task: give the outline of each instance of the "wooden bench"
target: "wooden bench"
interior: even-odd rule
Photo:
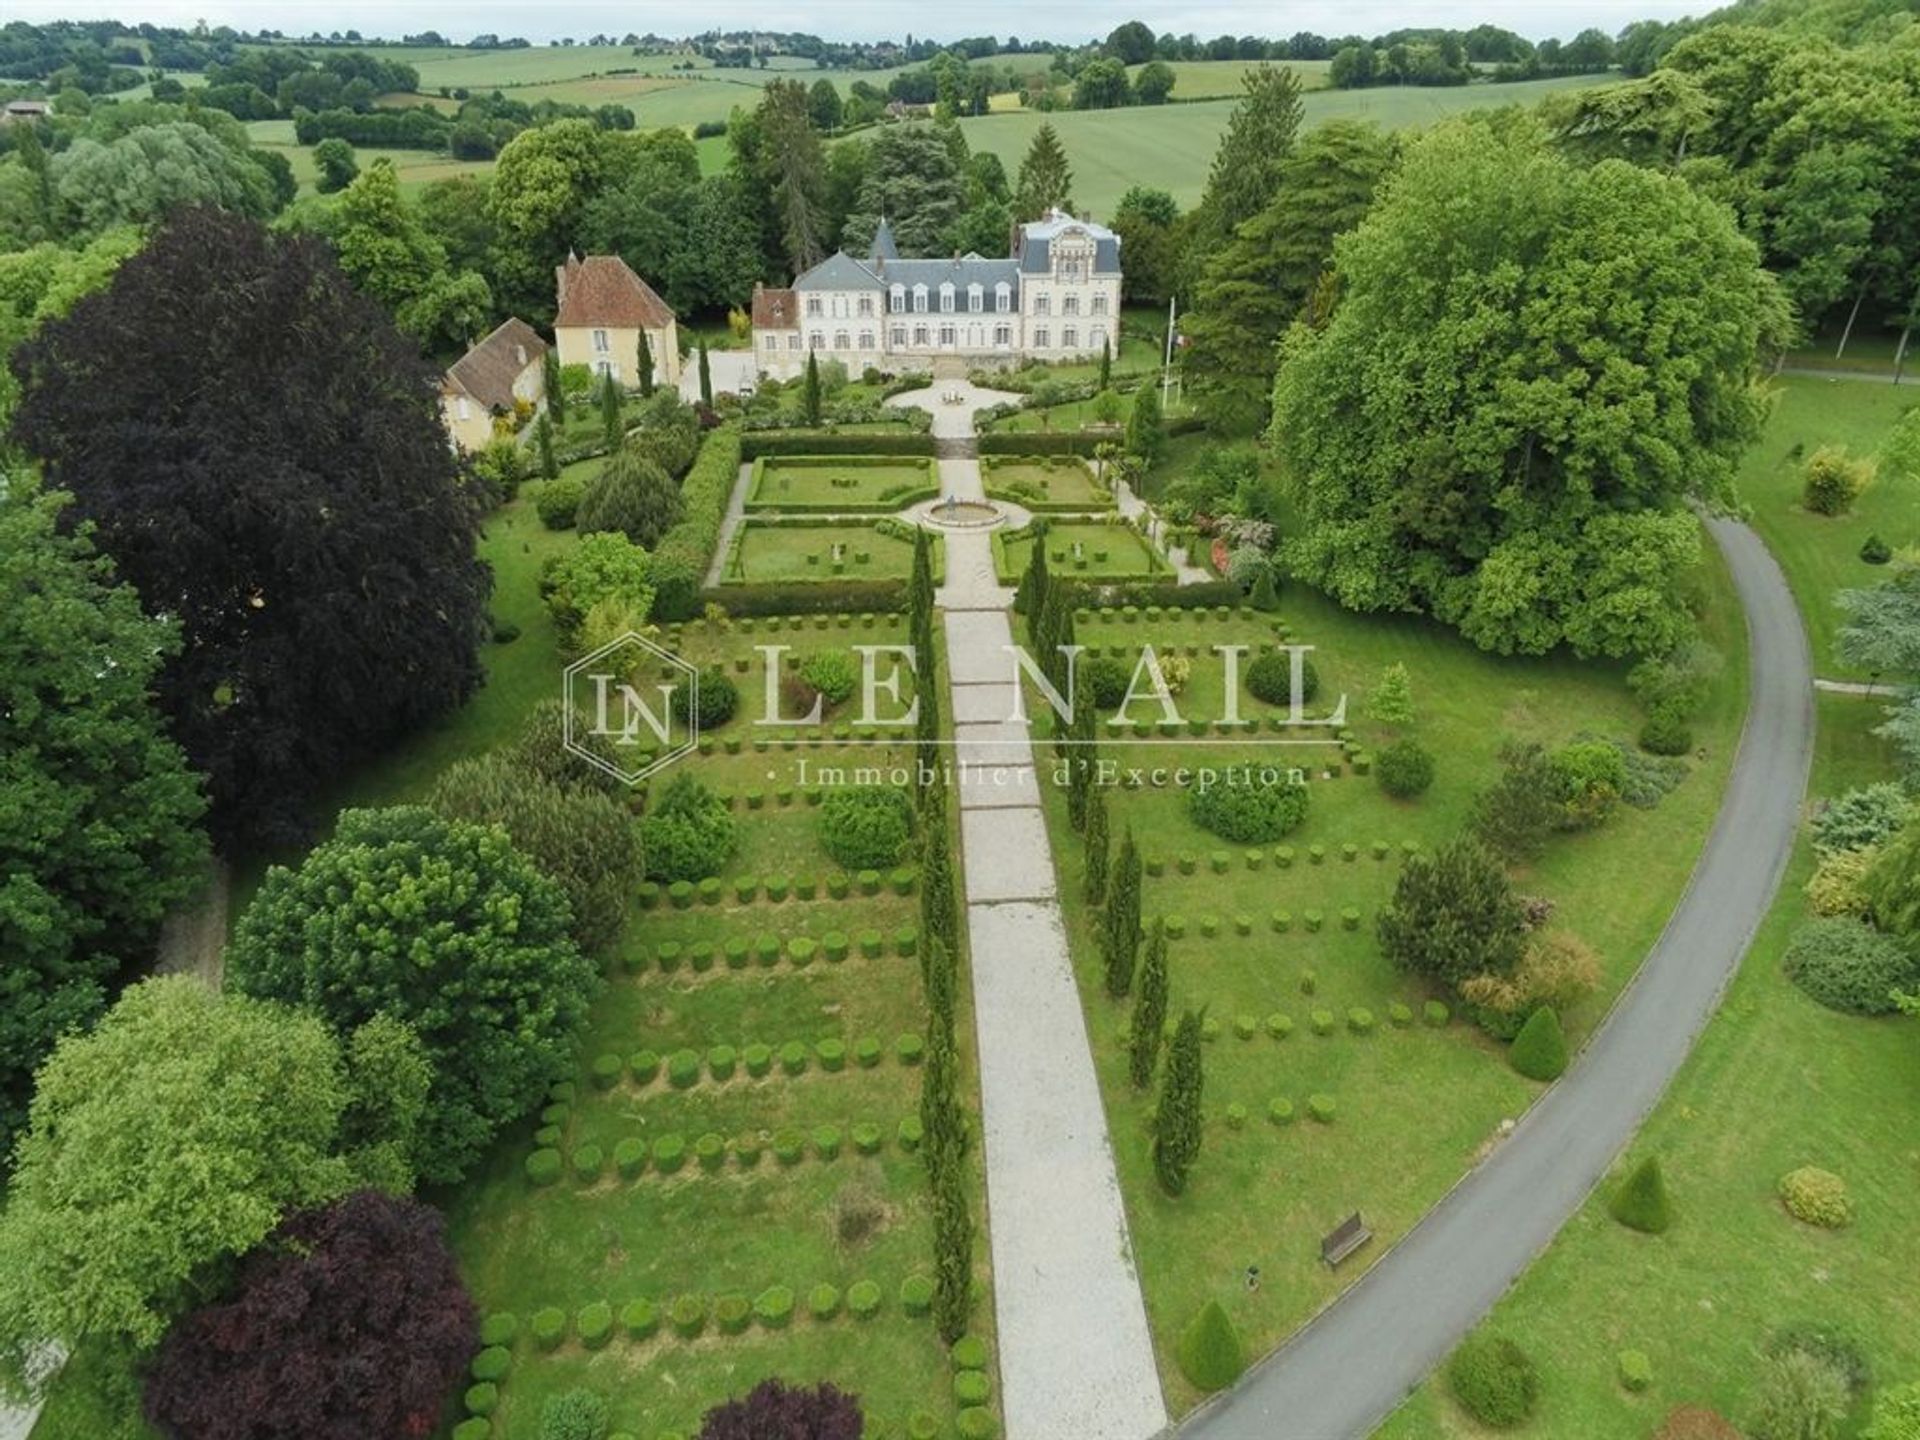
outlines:
[[[1324,1263],[1333,1269],[1370,1241],[1373,1233],[1365,1224],[1360,1214],[1356,1212],[1346,1219],[1321,1241],[1321,1255]]]

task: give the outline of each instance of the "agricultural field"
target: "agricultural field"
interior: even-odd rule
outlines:
[[[1130,526],[1118,523],[1063,521],[1047,525],[1046,542],[1050,566],[1059,574],[1085,580],[1143,579],[1167,574],[1170,566],[1151,543]],[[993,554],[1001,583],[1014,585],[1026,568],[1034,541],[1032,530],[993,533]]]
[[[1178,102],[1237,96],[1242,92],[1244,75],[1258,64],[1271,63],[1293,71],[1298,77],[1303,91],[1329,88],[1331,62],[1323,60],[1289,60],[1281,62],[1259,62],[1240,60],[1165,61],[1176,77],[1171,99]],[[1143,66],[1128,67],[1130,78],[1136,78]]]
[[[1223,132],[1235,101],[1226,98],[1189,105],[1046,113],[1022,110],[960,120],[970,149],[995,153],[1013,176],[1041,123],[1053,124],[1072,166],[1074,206],[1108,220],[1123,192],[1134,184],[1169,191],[1184,209],[1198,203],[1206,183],[1207,165]],[[1313,91],[1303,97],[1306,126],[1334,119],[1371,120],[1390,130],[1422,126],[1470,110],[1515,105],[1529,107],[1548,94],[1612,83],[1604,76],[1572,76],[1502,85],[1480,84],[1449,88],[1412,87]]]
[[[1866,1392],[1854,1397],[1841,1434],[1857,1435],[1875,1389],[1907,1382],[1920,1370],[1920,1316],[1909,1262],[1920,1249],[1920,1220],[1912,1205],[1913,1148],[1909,1110],[1892,1100],[1920,1092],[1920,1055],[1908,1020],[1847,1016],[1817,1005],[1787,979],[1780,964],[1789,936],[1807,912],[1801,889],[1812,869],[1812,850],[1804,839],[1775,904],[1714,1021],[1617,1169],[1620,1176],[1649,1156],[1660,1163],[1675,1219],[1667,1234],[1641,1234],[1614,1221],[1606,1204],[1619,1176],[1602,1186],[1496,1309],[1481,1330],[1521,1341],[1541,1371],[1532,1434],[1640,1440],[1676,1405],[1706,1406],[1742,1425],[1751,1417],[1759,1358],[1787,1326],[1810,1325],[1838,1331],[1863,1353],[1872,1373]],[[1881,707],[1849,696],[1824,696],[1819,703],[1818,751],[1809,795],[1823,796],[1893,777],[1892,747],[1871,735]],[[1834,1231],[1803,1224],[1786,1213],[1775,1190],[1782,1174],[1809,1164],[1841,1175],[1854,1199],[1854,1222]],[[1487,1433],[1462,1413],[1438,1377],[1428,1380],[1380,1430],[1382,1440],[1459,1440]],[[1637,1392],[1621,1383],[1619,1355],[1631,1348],[1650,1360],[1650,1382]]]
[[[1834,641],[1843,618],[1833,599],[1838,590],[1875,585],[1889,572],[1860,558],[1863,544],[1876,535],[1895,551],[1920,543],[1920,485],[1880,475],[1842,516],[1824,516],[1806,509],[1803,497],[1805,459],[1824,446],[1840,446],[1855,458],[1872,459],[1901,415],[1920,402],[1920,390],[1870,381],[1788,375],[1778,379],[1775,405],[1761,437],[1746,454],[1737,480],[1741,499],[1752,508],[1754,521],[1787,575],[1806,624],[1817,673],[1828,677],[1866,679],[1841,663]]]
[[[391,160],[403,192],[411,196],[434,181],[466,175],[488,175],[493,170],[493,161],[461,161],[444,154],[420,149],[355,147],[356,161],[363,170],[378,158]],[[294,122],[290,120],[248,121],[247,129],[255,147],[284,154],[303,193],[312,193],[318,174],[311,147],[300,145],[294,136]]]
[[[861,456],[837,457],[767,457],[755,461],[745,508],[750,512],[855,511],[889,512],[939,493],[934,461]]]
[[[744,522],[736,533],[720,575],[722,585],[811,583],[844,580],[895,580],[907,578],[911,570],[913,545],[910,531],[891,521],[790,524],[766,520]],[[942,549],[936,537],[934,559],[936,576],[942,572]]]
[[[1582,736],[1616,740],[1630,752],[1640,713],[1616,671],[1560,658],[1520,661],[1481,654],[1438,626],[1412,617],[1355,617],[1300,587],[1286,589],[1278,618],[1173,611],[1083,616],[1075,639],[1130,669],[1144,642],[1189,671],[1177,702],[1185,724],[1165,724],[1153,699],[1136,700],[1131,738],[1101,751],[1122,770],[1237,765],[1298,767],[1308,776],[1308,818],[1279,844],[1231,845],[1194,822],[1189,787],[1121,784],[1107,792],[1113,844],[1130,827],[1144,856],[1143,916],[1167,925],[1172,1013],[1205,1007],[1205,1141],[1184,1197],[1169,1200],[1155,1180],[1148,1133],[1151,1092],[1135,1091],[1126,1072],[1130,1004],[1107,996],[1092,908],[1069,901],[1067,920],[1165,1388],[1176,1414],[1199,1399],[1173,1360],[1172,1343],[1208,1299],[1220,1300],[1254,1356],[1269,1350],[1366,1269],[1477,1159],[1541,1088],[1510,1070],[1499,1043],[1430,1002],[1438,993],[1398,973],[1382,958],[1373,930],[1407,853],[1437,848],[1462,830],[1473,795],[1497,773],[1497,753],[1507,737],[1558,746]],[[1597,830],[1558,839],[1516,886],[1552,903],[1551,925],[1579,937],[1599,958],[1600,984],[1562,1017],[1573,1045],[1598,1021],[1664,925],[1714,817],[1744,711],[1744,654],[1738,613],[1716,553],[1702,578],[1711,603],[1704,630],[1728,658],[1696,733],[1699,751],[1679,766],[1639,759],[1651,784]],[[1232,732],[1169,738],[1224,715],[1225,679],[1213,646],[1247,645],[1246,663],[1280,639],[1312,646],[1319,690],[1306,713],[1324,714],[1345,694],[1349,741],[1252,745]],[[1392,800],[1363,768],[1394,733],[1411,734],[1437,758],[1437,779],[1419,800]],[[1387,728],[1360,718],[1361,701],[1386,665],[1398,660],[1411,669],[1416,724]],[[1045,803],[1063,895],[1079,897],[1084,853],[1056,788]],[[1335,1273],[1319,1261],[1319,1239],[1357,1209],[1377,1236],[1371,1247]],[[1267,724],[1273,708],[1242,693],[1240,717]]]

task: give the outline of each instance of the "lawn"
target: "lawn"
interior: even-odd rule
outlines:
[[[1896,550],[1920,543],[1920,479],[1877,478],[1844,517],[1826,517],[1807,511],[1802,503],[1804,458],[1825,445],[1841,445],[1856,457],[1872,457],[1899,416],[1920,400],[1914,389],[1867,382],[1786,376],[1780,380],[1777,403],[1758,442],[1747,453],[1738,477],[1741,497],[1752,508],[1754,522],[1785,571],[1807,625],[1818,675],[1866,678],[1839,662],[1834,645],[1842,617],[1832,598],[1841,589],[1873,585],[1885,579],[1889,571],[1860,560],[1861,543],[1875,533]]]
[[[1757,1356],[1776,1327],[1799,1320],[1837,1324],[1862,1346],[1882,1386],[1920,1379],[1920,1294],[1913,1285],[1913,1258],[1920,1253],[1920,1214],[1914,1207],[1913,1095],[1920,1092],[1920,1053],[1910,1020],[1853,1018],[1818,1007],[1784,978],[1779,962],[1788,937],[1805,913],[1800,889],[1812,867],[1805,843],[1725,1002],[1675,1082],[1616,1171],[1657,1155],[1678,1216],[1672,1231],[1655,1238],[1627,1230],[1608,1217],[1602,1187],[1500,1304],[1487,1324],[1524,1345],[1541,1371],[1539,1409],[1522,1434],[1639,1440],[1676,1404],[1707,1405],[1741,1424],[1750,1416]],[[1813,794],[1822,796],[1893,775],[1893,754],[1869,733],[1879,707],[1846,696],[1822,696]],[[1836,1232],[1813,1229],[1790,1218],[1774,1196],[1779,1175],[1807,1163],[1833,1170],[1847,1180],[1855,1205],[1855,1223]],[[1432,1378],[1378,1432],[1395,1440],[1481,1436]],[[1614,1378],[1618,1351],[1641,1349],[1652,1359],[1653,1384],[1641,1394],[1629,1393]],[[1842,1434],[1857,1434],[1865,1406],[1857,1406]]]
[[[1474,794],[1495,774],[1498,749],[1508,735],[1557,745],[1582,734],[1627,739],[1641,718],[1617,668],[1558,657],[1519,661],[1479,653],[1439,626],[1414,617],[1352,616],[1300,587],[1288,588],[1280,619],[1297,642],[1312,644],[1321,687],[1309,715],[1350,696],[1349,728],[1367,751],[1387,736],[1360,716],[1362,699],[1386,663],[1404,661],[1412,671],[1417,737],[1439,761],[1434,787],[1416,803],[1390,800],[1369,775],[1325,772],[1343,753],[1331,745],[1254,746],[1230,737],[1108,744],[1103,757],[1144,772],[1147,783],[1108,791],[1114,835],[1131,826],[1147,862],[1143,912],[1169,919],[1173,1006],[1205,1007],[1214,1034],[1206,1049],[1206,1142],[1185,1197],[1169,1201],[1152,1178],[1147,1097],[1131,1089],[1122,1040],[1130,1009],[1105,995],[1091,911],[1079,902],[1065,907],[1164,1385],[1176,1413],[1199,1398],[1172,1362],[1171,1343],[1209,1298],[1225,1304],[1255,1356],[1273,1348],[1404,1234],[1539,1091],[1508,1068],[1500,1046],[1466,1023],[1428,1024],[1422,1008],[1433,992],[1395,972],[1378,953],[1372,924],[1391,894],[1406,845],[1430,850],[1458,834]],[[1744,709],[1744,650],[1739,618],[1716,554],[1704,579],[1713,604],[1706,632],[1729,656],[1687,774],[1653,809],[1622,808],[1601,830],[1557,840],[1517,887],[1553,902],[1552,924],[1582,937],[1601,957],[1602,985],[1563,1018],[1576,1045],[1598,1019],[1667,920],[1714,816]],[[1296,832],[1253,853],[1196,827],[1183,786],[1151,782],[1155,766],[1296,765],[1312,775],[1310,816]],[[1131,655],[1144,640],[1175,649],[1193,668],[1179,701],[1186,720],[1219,716],[1225,683],[1212,646],[1272,643],[1273,621],[1247,613],[1225,620],[1206,613],[1080,623],[1078,641]],[[1057,788],[1045,800],[1064,894],[1078,896],[1084,861]],[[1320,1264],[1319,1239],[1357,1209],[1378,1238],[1337,1273]],[[1330,1124],[1306,1118],[1312,1095],[1334,1101]],[[1261,718],[1271,709],[1243,693],[1241,716]],[[1289,1124],[1267,1118],[1273,1100],[1293,1107]],[[1244,1284],[1248,1266],[1260,1268],[1259,1288]],[[1159,718],[1150,701],[1133,718]]]
[[[746,507],[749,511],[891,511],[939,493],[934,461],[860,456],[800,456],[756,459]]]
[[[989,497],[1011,501],[1031,509],[1089,512],[1113,508],[1113,492],[1096,482],[1092,468],[1083,460],[1072,456],[1044,457],[988,457],[982,461],[983,478]]]
[[[541,1407],[558,1391],[586,1384],[612,1399],[616,1428],[651,1439],[692,1433],[705,1408],[771,1374],[802,1383],[827,1379],[860,1395],[871,1433],[898,1433],[916,1410],[951,1425],[950,1365],[930,1319],[906,1313],[902,1282],[931,1271],[932,1243],[924,1168],[900,1125],[918,1114],[919,1074],[910,1041],[926,1023],[912,933],[918,906],[910,867],[867,887],[839,871],[819,845],[808,777],[817,763],[884,764],[905,759],[909,746],[803,749],[755,736],[759,625],[719,630],[699,622],[668,637],[682,656],[736,674],[745,701],[732,721],[702,737],[701,755],[678,762],[734,801],[741,848],[722,873],[723,894],[684,911],[643,897],[612,964],[563,1107],[528,1122],[500,1146],[485,1175],[450,1199],[451,1233],[482,1312],[511,1312],[522,1324],[492,1433],[501,1440],[539,1440]],[[642,1340],[620,1328],[603,1350],[587,1346],[576,1323],[583,1307],[602,1301],[618,1312],[634,1300],[652,1301],[659,1330]],[[752,1319],[737,1335],[721,1325],[720,1296],[759,1297],[776,1285],[794,1292],[796,1314],[783,1329]],[[531,1184],[524,1162],[542,1140],[567,1156],[567,1173],[550,1187]],[[568,1315],[567,1339],[545,1352],[526,1333],[532,1315],[550,1306]],[[706,1316],[697,1340],[675,1334],[670,1307],[692,1295]],[[879,1313],[856,1320],[845,1301],[859,1281],[879,1286]],[[985,1245],[980,1245],[976,1331],[991,1333]],[[627,1176],[614,1165],[615,1147],[632,1139],[648,1149]],[[810,1313],[809,1294],[823,1283],[836,1292],[829,1316]],[[664,1136],[686,1146],[682,1164],[660,1163]],[[584,1152],[602,1156],[592,1179],[578,1174]]]
[[[749,584],[906,579],[911,572],[913,548],[912,538],[890,522],[794,524],[749,521],[739,526],[722,571],[721,584]],[[944,550],[939,536],[934,538],[934,564],[937,577],[942,571]]]
[[[1236,101],[1226,98],[1187,105],[1046,113],[1021,109],[959,121],[971,150],[996,153],[1013,176],[1041,124],[1052,124],[1062,141],[1072,169],[1074,207],[1108,220],[1124,191],[1135,185],[1165,189],[1187,210],[1200,200],[1212,156]],[[1503,85],[1479,84],[1448,88],[1395,87],[1355,90],[1315,90],[1303,96],[1306,126],[1332,119],[1372,120],[1390,130],[1421,126],[1470,110],[1514,104],[1529,107],[1548,94],[1613,82],[1602,76],[1573,76]]]
[[[1168,564],[1147,540],[1129,526],[1120,523],[1088,522],[1057,522],[1047,527],[1048,558],[1053,572],[1087,580],[1147,578],[1167,573]],[[1015,584],[1026,568],[1033,541],[1030,529],[1017,532],[996,531],[993,535],[993,552],[1001,583]]]

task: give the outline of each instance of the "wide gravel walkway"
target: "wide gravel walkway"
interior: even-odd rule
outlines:
[[[1228,1394],[1194,1416],[1180,1431],[1192,1440],[1347,1440],[1364,1436],[1458,1344],[1585,1201],[1681,1067],[1769,909],[1792,848],[1810,764],[1814,729],[1812,680],[1804,628],[1783,575],[1755,532],[1739,523],[1715,519],[1708,524],[1730,566],[1745,611],[1750,645],[1750,702],[1746,727],[1715,825],[1680,904],[1636,977],[1565,1076],[1537,1102],[1489,1159],[1469,1175],[1362,1279]]]
[[[1007,1440],[1145,1440],[1165,1429],[1167,1418],[1081,1004],[1064,929],[1033,747],[1026,722],[1016,720],[1011,595],[995,576],[989,531],[945,531],[946,580],[937,594],[944,621],[981,1084],[996,1319]],[[971,409],[1005,397],[944,380],[934,390],[894,399],[934,411],[936,436],[949,441],[939,465],[942,494],[985,498],[971,440]],[[955,389],[966,395],[963,405],[947,405],[938,397]]]

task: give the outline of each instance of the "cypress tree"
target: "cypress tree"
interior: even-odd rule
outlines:
[[[1255,610],[1269,613],[1279,609],[1278,591],[1272,564],[1261,567],[1250,595],[1250,603]]]
[[[1141,859],[1129,826],[1124,835],[1118,859],[1110,874],[1102,935],[1104,969],[1108,993],[1115,998],[1125,997],[1131,990],[1140,936],[1141,900]]]
[[[822,404],[821,385],[815,351],[809,351],[802,395],[803,417],[807,426],[818,427],[821,423]]]
[[[621,410],[621,393],[610,373],[603,380],[600,392],[600,407],[605,441],[609,450],[619,449],[624,437],[624,425]]]
[[[1014,611],[1027,617],[1029,639],[1035,648],[1039,648],[1038,626],[1045,610],[1049,580],[1046,540],[1047,527],[1044,517],[1036,517],[1031,526],[1032,544],[1027,563],[1015,595]]]
[[[655,391],[654,362],[647,333],[643,328],[638,335],[638,388],[643,398],[650,398]]]
[[[1085,842],[1085,898],[1090,905],[1098,906],[1105,900],[1108,879],[1109,841],[1106,805],[1102,791],[1097,786],[1089,788],[1085,808],[1084,838]]]
[[[567,403],[562,379],[561,368],[557,350],[549,348],[543,360],[543,389],[548,408],[556,423],[564,425],[566,418]]]
[[[913,626],[926,625],[930,631],[935,599],[935,589],[932,566],[932,538],[925,529],[916,529],[909,589],[909,621]]]
[[[707,342],[702,338],[699,343],[698,354],[698,370],[699,390],[702,405],[711,410],[713,403],[713,391]]]
[[[1073,717],[1066,743],[1059,747],[1061,756],[1068,764],[1068,802],[1070,823],[1076,831],[1084,831],[1090,798],[1094,789],[1098,766],[1097,719],[1091,696],[1081,696]]]
[[[1150,383],[1142,386],[1137,393],[1125,433],[1126,448],[1144,464],[1150,464],[1157,459],[1165,439],[1164,427],[1158,390]]]
[[[1176,1348],[1176,1358],[1182,1371],[1195,1387],[1204,1392],[1220,1390],[1234,1383],[1245,1370],[1246,1362],[1244,1344],[1218,1300],[1210,1300],[1179,1338]]]
[[[554,450],[551,417],[546,413],[542,413],[536,422],[535,435],[540,471],[543,479],[551,480],[557,477],[559,470]]]
[[[950,1345],[966,1332],[971,1305],[974,1230],[965,1193],[964,1170],[956,1158],[941,1156],[933,1160],[931,1171],[935,1256],[933,1314],[941,1338]]]
[[[930,1031],[937,1030],[950,1041],[956,1040],[955,1023],[957,1008],[958,975],[953,952],[941,938],[929,937],[922,950],[923,980],[927,990],[930,1020]]]
[[[1184,1012],[1171,1045],[1155,1117],[1153,1148],[1154,1171],[1163,1189],[1172,1197],[1183,1193],[1193,1163],[1201,1143],[1201,1108],[1203,1085],[1200,1018],[1190,1009]]]
[[[1102,350],[1100,360],[1098,383],[1099,390],[1104,391],[1109,387],[1111,375],[1111,363],[1112,355],[1110,342],[1103,340]]]
[[[929,953],[936,944],[942,946],[949,958],[958,954],[958,912],[950,847],[946,833],[943,793],[922,816],[928,831],[928,841],[924,855],[920,880],[920,928],[925,944],[923,953]],[[937,830],[930,811],[936,805],[940,812]],[[929,793],[938,790],[939,786],[929,786]]]
[[[947,1156],[958,1157],[966,1148],[965,1124],[958,1102],[958,1056],[956,1039],[950,1029],[934,1024],[930,1026],[922,1069],[921,1119],[923,1128],[923,1143],[930,1166]]]
[[[1157,917],[1146,944],[1132,1016],[1129,1049],[1130,1077],[1135,1088],[1144,1089],[1151,1083],[1162,1041],[1168,1002],[1167,948],[1163,922]]]

